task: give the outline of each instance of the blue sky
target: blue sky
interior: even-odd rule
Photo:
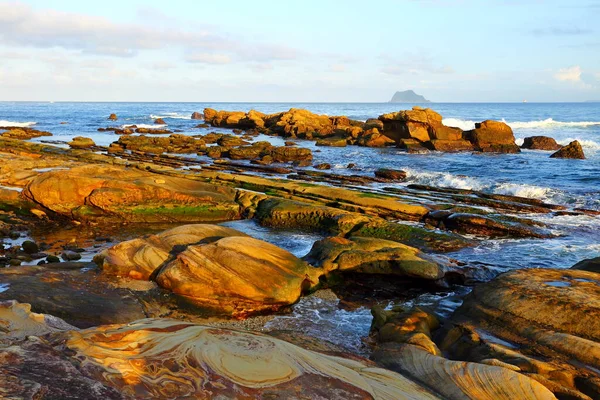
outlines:
[[[312,101],[384,102],[397,90],[412,89],[434,101],[579,101],[600,100],[600,0],[371,0],[236,1],[152,1],[0,1],[0,100],[155,101]]]

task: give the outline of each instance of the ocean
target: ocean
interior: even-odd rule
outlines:
[[[414,183],[528,197],[568,206],[600,210],[600,103],[432,103],[427,105],[442,115],[446,125],[469,129],[477,122],[487,119],[504,121],[512,127],[519,145],[528,136],[543,135],[553,137],[563,146],[573,140],[581,141],[587,160],[550,159],[551,152],[527,150],[517,154],[446,153],[409,154],[397,148],[380,149],[349,146],[344,148],[316,147],[313,142],[305,141],[299,145],[313,149],[315,163],[330,163],[335,173],[372,175],[376,168],[404,169],[408,174],[407,182],[398,185]],[[299,107],[328,116],[345,115],[353,119],[364,120],[386,113],[411,108],[410,104],[372,103],[82,103],[0,102],[0,126],[29,126],[52,132],[53,136],[33,139],[37,141],[54,140],[67,142],[74,136],[90,136],[97,144],[107,145],[119,138],[111,132],[97,132],[98,127],[131,125],[152,126],[155,118],[163,118],[169,129],[192,135],[228,129],[194,128],[203,121],[190,120],[191,113],[208,107],[220,110],[258,111],[272,113]],[[532,215],[534,219],[544,222],[557,236],[551,239],[500,239],[483,241],[479,246],[448,254],[456,259],[500,272],[516,268],[568,268],[580,260],[600,256],[600,216]],[[324,322],[347,327],[335,330],[340,341],[354,340],[357,345],[368,330],[371,316],[367,307],[348,312],[336,306],[308,303],[322,300],[303,299],[296,307],[293,317],[308,324],[304,329],[322,331]],[[300,256],[304,255],[318,236],[299,232],[272,232],[249,221],[236,221],[229,224],[258,238],[272,242]],[[450,292],[440,296],[425,294],[410,303],[425,305],[435,302],[440,309],[452,310],[458,304]],[[261,135],[256,140],[268,140],[275,144],[283,144],[283,139]],[[312,326],[315,309],[321,310],[320,323]],[[118,114],[118,122],[106,120],[111,113]],[[357,165],[352,171],[345,167],[351,162]]]

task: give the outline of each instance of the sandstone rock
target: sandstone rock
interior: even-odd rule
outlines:
[[[198,222],[235,219],[239,218],[239,207],[234,200],[235,194],[234,190],[188,179],[165,176],[158,180],[156,175],[143,171],[111,166],[88,165],[67,170],[45,172],[33,179],[22,192],[26,198],[35,202],[47,211],[72,219],[83,221],[99,220],[105,221],[154,222]]]
[[[68,333],[66,347],[75,353],[74,357],[83,365],[86,375],[115,389],[127,396],[145,398],[279,398],[283,399],[308,398],[372,399],[388,400],[395,399],[438,399],[431,392],[399,374],[372,366],[368,363],[309,351],[279,339],[263,335],[191,324],[181,321],[161,319],[148,319],[121,326],[108,326]],[[130,351],[135,345],[136,351]]]
[[[587,259],[583,260],[572,266],[571,269],[574,269],[586,271],[600,273],[600,257],[595,257],[597,258]]]
[[[116,121],[118,118],[116,114],[112,113],[108,118],[108,120]]]
[[[336,147],[345,147],[347,146],[347,142],[346,138],[336,138],[332,137],[332,138],[321,139],[317,140],[316,144],[317,146]]]
[[[290,147],[280,146],[282,147],[277,147],[272,150],[271,155],[275,162],[305,161],[312,161],[313,157],[311,150],[306,148]]]
[[[380,133],[379,128],[370,128],[372,129],[365,130],[362,135],[358,138],[356,142],[359,146],[372,147],[381,147],[390,146],[396,144],[396,141]]]
[[[545,136],[534,136],[532,137],[525,137],[523,145],[520,147],[525,149],[540,150],[553,150],[551,151],[559,150],[562,146],[557,143],[553,138]]]
[[[158,271],[155,281],[161,286],[201,307],[214,310],[219,313],[232,314],[236,316],[242,316],[267,310],[276,310],[284,306],[295,303],[303,292],[318,284],[318,278],[323,272],[310,266],[286,251],[268,243],[248,237],[230,236],[205,244],[191,245]]]
[[[93,147],[96,145],[92,139],[85,137],[77,136],[79,137],[74,137],[72,141],[68,143],[70,147],[78,149],[79,148],[88,148]]]
[[[204,119],[204,115],[202,113],[198,112],[193,112],[191,116],[191,119],[194,120],[202,120]]]
[[[392,181],[404,181],[406,178],[407,174],[405,171],[399,170],[388,169],[384,168],[380,168],[375,171],[375,175],[376,177],[386,179]]]
[[[164,231],[158,234],[122,242],[98,254],[94,259],[105,274],[120,276],[125,276],[135,279],[149,280],[154,272],[169,260],[176,254],[190,245],[202,242],[206,243],[230,236],[247,236],[246,234],[230,228],[204,224],[194,224],[192,225],[185,225]]]
[[[440,347],[455,357],[467,356],[478,360],[482,358],[497,358],[501,361],[518,366],[525,372],[540,375],[554,384],[556,388],[548,386],[552,390],[586,392],[589,387],[593,387],[592,379],[600,377],[597,371],[600,364],[600,283],[597,273],[577,270],[523,269],[502,274],[488,283],[480,284],[468,295],[452,317],[458,327],[450,331]]]
[[[487,120],[480,123],[475,123],[475,129],[464,132],[464,137],[472,143],[476,150],[486,152],[517,153],[521,151],[515,143],[514,135],[511,128],[506,123],[491,120]]]
[[[304,259],[313,265],[329,271],[350,272],[379,275],[404,276],[429,280],[436,280],[443,277],[443,270],[436,262],[427,259],[419,250],[400,243],[386,240],[358,237],[352,237],[348,239],[336,237],[316,241],[310,252]]]
[[[158,118],[154,120],[154,124],[162,125],[166,125],[166,123],[163,118]]]
[[[571,142],[550,156],[552,158],[561,158],[580,159],[584,159],[586,158],[580,143],[576,140]]]
[[[443,140],[435,139],[428,142],[424,143],[424,146],[430,150],[446,152],[472,151],[474,148],[470,141],[464,140]]]
[[[46,136],[52,136],[52,134],[48,132],[36,130],[36,129],[24,127],[19,128],[11,127],[0,127],[0,130],[6,130],[6,132],[2,133],[2,137],[15,139],[26,140],[39,137]]]
[[[316,137],[323,137],[332,136],[334,129],[332,121],[326,115],[318,115],[306,110],[292,108],[288,112],[282,113],[273,125],[268,127],[275,132],[287,137],[297,137],[309,139]]]
[[[442,116],[429,108],[425,109],[416,106],[411,110],[406,110],[388,114],[380,115],[379,120],[384,124],[383,132],[385,135],[397,141],[400,139],[416,139],[422,142],[430,141],[432,138],[430,134],[436,127],[442,127]]]
[[[0,325],[2,329],[3,338],[9,337],[12,338],[24,338],[28,336],[40,336],[55,332],[61,332],[77,328],[56,317],[49,315],[35,313],[31,311],[31,304],[21,303],[14,300],[0,301]]]
[[[264,128],[266,115],[263,113],[254,110],[250,110],[243,118],[239,120],[238,125],[245,129],[249,129]]]

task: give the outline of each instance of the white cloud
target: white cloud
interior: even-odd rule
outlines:
[[[565,82],[580,82],[581,80],[582,71],[580,66],[571,66],[573,67],[563,68],[554,74],[554,79]]]
[[[231,58],[228,55],[222,54],[198,53],[193,53],[195,54],[190,54],[186,56],[186,60],[193,63],[212,64],[228,64],[231,62]]]
[[[331,65],[330,66],[330,70],[333,72],[344,72],[346,68],[345,69],[345,65],[341,64],[333,64]]]
[[[134,57],[141,51],[177,48],[189,54],[199,53],[201,55],[189,57],[191,62],[203,62],[221,64],[236,61],[251,61],[264,62],[276,60],[290,60],[298,57],[298,51],[283,45],[253,42],[220,34],[214,28],[210,31],[196,27],[190,30],[175,26],[149,25],[130,23],[118,23],[102,17],[51,10],[39,10],[18,2],[2,2],[0,6],[0,44],[16,47],[59,48],[76,51],[82,54],[108,55],[118,57]]]

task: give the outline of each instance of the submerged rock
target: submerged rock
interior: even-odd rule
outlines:
[[[406,179],[407,175],[406,171],[389,169],[384,168],[380,168],[375,171],[375,175],[376,177],[386,179],[392,181],[403,181]]]
[[[562,146],[557,143],[553,138],[545,136],[534,136],[532,137],[525,137],[523,145],[520,147],[525,149],[540,150],[553,150],[551,151],[559,150]]]
[[[551,155],[550,158],[561,158],[580,159],[584,159],[586,158],[581,145],[578,140],[570,142],[570,143]]]
[[[108,116],[108,120],[116,121],[118,118],[116,114],[115,113],[111,113],[109,117]]]
[[[204,115],[202,113],[198,112],[193,112],[191,116],[191,119],[194,120],[200,120],[204,119]]]
[[[2,130],[6,130],[6,132],[2,133],[2,137],[13,139],[27,140],[30,139],[45,136],[53,136],[50,132],[36,130],[36,129],[25,127],[18,127],[20,128],[12,127],[0,127],[0,131]]]

